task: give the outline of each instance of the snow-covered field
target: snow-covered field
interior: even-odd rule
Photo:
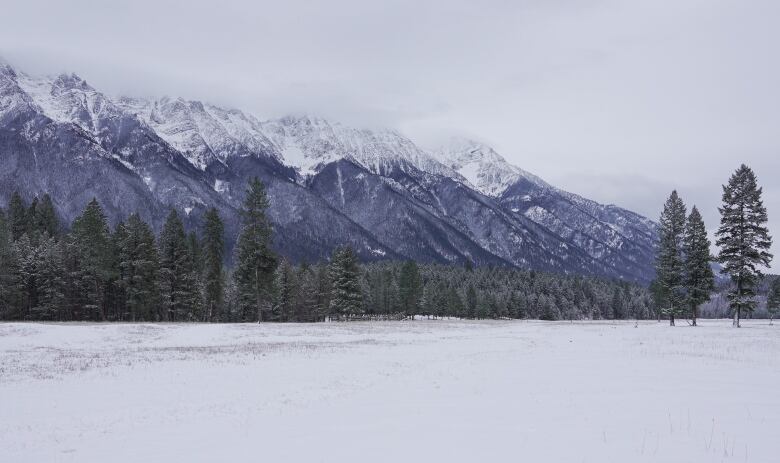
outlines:
[[[730,322],[702,320],[700,327],[669,327],[664,323],[584,323],[429,321],[418,322],[231,325],[175,324],[0,324],[0,462],[227,462],[243,461],[286,462],[461,462],[491,461],[568,462],[780,462],[780,326],[771,327],[764,321],[746,321],[744,329],[731,329]]]

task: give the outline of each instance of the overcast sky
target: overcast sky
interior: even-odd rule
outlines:
[[[754,168],[762,185],[780,260],[780,50],[780,2],[773,0],[641,0],[387,1],[368,0],[169,2],[159,0],[107,1],[4,1],[0,43],[0,54],[30,74],[75,71],[104,92],[146,96],[176,95],[239,107],[264,118],[305,111],[356,125],[395,127],[426,147],[452,134],[471,136],[493,145],[505,158],[558,186],[602,202],[618,204],[656,219],[667,194],[676,187],[688,205],[698,204],[710,229],[717,227],[721,185],[741,162]]]

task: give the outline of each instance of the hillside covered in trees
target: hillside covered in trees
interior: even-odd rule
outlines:
[[[407,318],[415,314],[434,317],[574,319],[654,318],[657,314],[649,291],[638,285],[592,277],[562,275],[503,267],[418,264],[412,261],[361,264],[350,247],[338,248],[327,262],[294,265],[271,251],[273,231],[265,213],[269,204],[262,184],[258,180],[250,184],[242,216],[244,226],[239,237],[233,268],[224,268],[224,225],[216,210],[208,211],[199,230],[186,231],[178,213],[172,209],[159,236],[135,213],[111,229],[99,203],[94,200],[87,204],[82,214],[67,226],[59,223],[48,195],[28,204],[17,194],[0,214],[0,320],[183,321],[289,321],[308,322],[328,319]]]

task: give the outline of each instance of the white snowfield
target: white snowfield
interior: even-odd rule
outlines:
[[[292,324],[0,324],[0,462],[623,462],[780,462],[780,326],[768,326],[767,321],[747,321],[742,329],[731,329],[729,321],[701,321],[701,327],[670,327],[664,322],[606,322],[558,323],[507,321],[416,321],[412,322]]]

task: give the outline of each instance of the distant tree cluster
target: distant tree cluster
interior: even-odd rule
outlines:
[[[6,212],[0,210],[0,318],[17,320],[156,320],[161,321],[210,320],[214,318],[214,307],[221,305],[224,284],[222,224],[214,209],[207,213],[201,240],[193,233],[187,234],[177,213],[172,210],[158,239],[138,214],[132,214],[111,231],[101,207],[94,198],[73,222],[68,232],[64,232],[58,221],[50,198],[46,194],[39,203],[36,197],[28,207],[18,194],[13,194]]]
[[[739,328],[742,315],[752,313],[757,305],[757,289],[763,278],[761,268],[769,266],[772,256],[767,250],[772,246],[767,226],[767,212],[761,198],[762,191],[752,170],[743,164],[723,187],[722,205],[719,209],[721,216],[721,223],[715,234],[720,252],[716,258],[710,255],[710,244],[701,215],[695,205],[687,219],[685,204],[674,190],[666,202],[660,220],[660,240],[656,263],[657,277],[651,286],[656,304],[669,319],[671,325],[675,325],[675,318],[688,314],[695,326],[699,306],[709,301],[715,285],[711,262],[716,261],[722,265],[721,272],[730,278],[731,284],[727,294],[729,306],[734,316],[734,326]],[[767,309],[772,317],[780,304],[775,282],[769,292],[767,300]]]
[[[415,314],[436,317],[456,317],[480,319],[499,318],[557,320],[600,319],[644,319],[656,317],[650,292],[644,287],[626,282],[576,275],[572,276],[501,267],[478,267],[430,264],[419,265],[410,261],[405,263],[391,262],[379,262],[366,265],[363,277],[364,311],[368,313],[386,314],[401,313],[406,315]]]

